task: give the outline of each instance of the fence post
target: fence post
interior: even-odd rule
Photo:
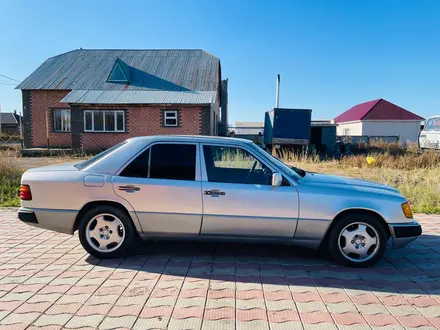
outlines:
[[[24,148],[23,137],[22,118],[22,114],[20,110],[19,115],[19,130],[20,138],[21,150],[25,149]]]
[[[47,144],[47,148],[50,152],[49,134],[49,111],[50,110],[46,111],[46,130]]]

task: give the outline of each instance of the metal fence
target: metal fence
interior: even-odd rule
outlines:
[[[380,141],[388,143],[398,143],[401,137],[397,136],[338,136],[337,139],[345,144],[357,145],[360,143],[369,144],[374,141]]]
[[[0,133],[0,147],[7,148],[22,148],[23,144],[22,139],[19,133]]]

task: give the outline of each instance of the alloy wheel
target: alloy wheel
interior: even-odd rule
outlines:
[[[377,230],[370,224],[363,222],[354,222],[343,228],[338,237],[338,246],[340,251],[345,258],[352,262],[357,263],[365,262],[373,258],[379,249],[380,245],[380,239]]]
[[[98,252],[109,253],[118,249],[122,244],[125,238],[125,229],[122,221],[117,217],[111,214],[103,213],[95,216],[87,223],[86,230],[86,238],[89,245]]]

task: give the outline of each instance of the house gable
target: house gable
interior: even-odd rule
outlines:
[[[392,103],[385,100],[381,99],[368,113],[363,116],[362,120],[417,120],[421,121],[425,119],[421,117]]]
[[[122,83],[129,84],[130,82],[130,68],[128,65],[118,58],[117,58],[109,75],[107,79],[107,82],[114,83]]]

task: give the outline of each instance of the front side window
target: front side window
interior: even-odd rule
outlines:
[[[271,181],[272,171],[265,165],[247,151],[243,149],[235,147],[230,147],[214,146],[204,145],[203,150],[208,180],[208,181],[213,182],[233,183],[244,184],[252,184],[269,185]]]
[[[71,130],[71,118],[70,109],[54,109],[53,112],[53,130],[56,132],[70,132]]]
[[[178,125],[178,111],[176,110],[168,110],[164,111],[164,126],[169,127],[177,127]]]
[[[84,132],[125,132],[125,112],[121,110],[84,110]]]
[[[196,172],[196,145],[184,144],[156,144],[146,150],[136,157],[120,174],[120,176],[129,177],[177,180],[195,181]]]

